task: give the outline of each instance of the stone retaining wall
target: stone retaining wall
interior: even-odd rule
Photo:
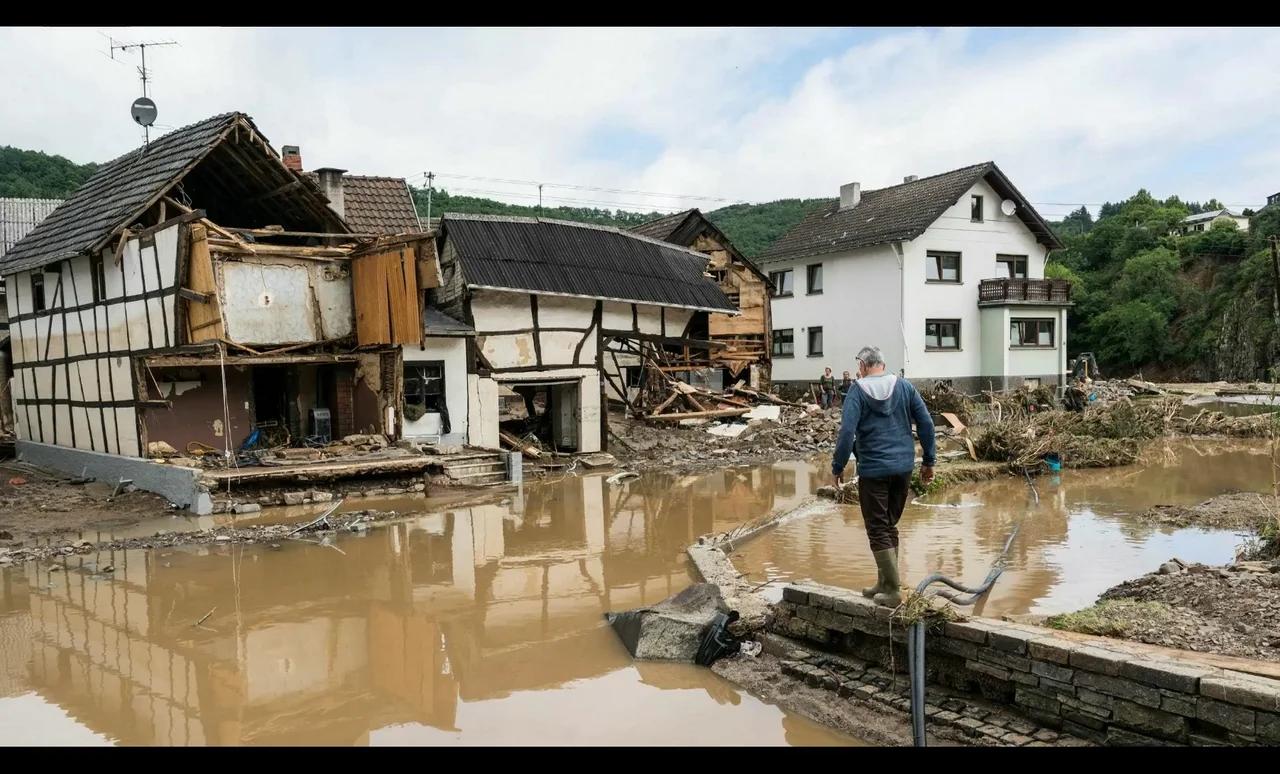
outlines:
[[[1105,638],[1062,635],[1050,629],[989,619],[976,618],[934,626],[926,636],[927,681],[1007,706],[1039,724],[1087,740],[1110,745],[1280,745],[1280,680],[1174,660],[1127,642],[1122,649]],[[776,633],[805,640],[831,652],[849,655],[906,673],[906,627],[885,608],[877,606],[857,592],[813,584],[786,586],[782,602],[775,606],[769,626]]]

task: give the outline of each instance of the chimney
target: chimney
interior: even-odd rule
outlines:
[[[323,194],[328,198],[330,208],[336,212],[340,217],[345,217],[344,209],[343,176],[346,170],[326,167],[315,170],[319,180],[319,185]]]
[[[294,172],[301,173],[303,169],[299,146],[286,145],[281,148],[282,154],[282,160],[285,166]]]
[[[905,176],[903,182],[906,183],[910,183],[916,181],[919,177],[916,175],[909,175]]]
[[[846,209],[854,207],[859,203],[861,197],[860,182],[853,182],[840,186],[840,209]]]

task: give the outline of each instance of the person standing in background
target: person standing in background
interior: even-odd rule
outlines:
[[[834,403],[835,391],[835,381],[831,367],[826,367],[819,381],[820,395],[820,405],[825,410],[831,408]]]

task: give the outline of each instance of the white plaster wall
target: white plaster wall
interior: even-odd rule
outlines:
[[[793,297],[773,298],[771,305],[773,330],[791,328],[794,334],[795,356],[773,358],[772,379],[779,381],[815,381],[829,365],[837,376],[844,370],[856,371],[856,354],[862,346],[875,345],[882,349],[889,369],[895,372],[904,366],[902,331],[900,327],[901,285],[899,261],[891,246],[882,246],[766,264],[761,270],[771,272],[789,268],[793,270]],[[816,263],[823,264],[823,293],[807,295],[806,266]],[[808,357],[808,330],[810,326],[823,326],[823,356]]]
[[[478,334],[477,340],[480,350],[491,366],[496,369],[537,366],[537,351],[534,344],[534,336],[530,333],[504,335],[488,335]]]
[[[482,448],[495,449],[499,448],[499,425],[498,386],[495,380],[469,373],[467,379],[468,401],[468,444]]]
[[[298,343],[319,340],[307,268],[300,265],[268,265],[256,263],[222,262],[220,266],[222,281],[223,308],[228,337],[235,341],[248,344]]]
[[[904,324],[907,336],[907,376],[913,378],[950,378],[982,375],[982,331],[978,303],[980,280],[998,277],[996,258],[997,254],[1026,255],[1028,259],[1028,278],[1043,278],[1046,250],[1016,215],[1006,217],[1000,210],[1001,197],[984,181],[980,181],[964,194],[920,237],[904,245],[906,288]],[[925,351],[925,319],[961,319],[961,351]],[[926,282],[926,255],[933,250],[961,253],[961,284]],[[976,224],[970,220],[970,198],[973,194],[984,196],[984,221]],[[1007,324],[1004,334],[1007,341]]]
[[[1057,309],[1037,309],[1030,307],[1011,307],[1008,312],[1004,337],[1008,353],[1008,376],[1036,376],[1061,373],[1065,372],[1065,365],[1061,361],[1061,355],[1065,351],[1061,339],[1061,311]],[[1012,346],[1010,324],[1013,319],[1047,319],[1055,320],[1055,346],[1051,348],[1025,348]]]
[[[462,337],[426,337],[425,347],[403,346],[403,359],[405,363],[428,361],[444,361],[445,400],[449,413],[452,433],[468,437],[468,375],[466,371],[466,339]],[[412,421],[405,419],[403,435],[407,438],[426,433],[426,420]]]
[[[585,329],[591,325],[594,312],[595,300],[541,295],[538,298],[538,315],[540,327],[568,327]]]
[[[478,333],[489,331],[504,331],[530,329],[533,327],[532,313],[529,300],[529,294],[481,289],[472,290],[470,305],[475,327]]]

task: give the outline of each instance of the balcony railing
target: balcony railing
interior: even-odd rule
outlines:
[[[1021,279],[999,278],[981,280],[979,288],[979,304],[1002,304],[1006,303],[1060,305],[1071,304],[1071,284],[1069,280],[1053,279]]]

